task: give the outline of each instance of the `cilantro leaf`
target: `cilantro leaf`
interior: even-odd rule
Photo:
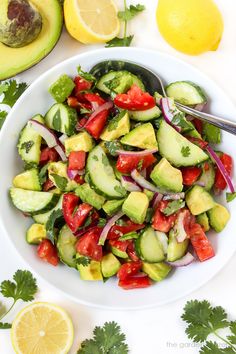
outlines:
[[[106,322],[103,327],[95,327],[93,334],[93,338],[89,340],[82,341],[81,347],[76,354],[128,354],[128,347],[125,341],[125,335],[122,333],[119,325],[113,321],[114,322]]]
[[[116,151],[123,148],[122,147],[122,146],[118,140],[115,140],[111,141],[106,141],[105,144],[106,149],[108,150],[110,155],[114,156],[118,156],[117,155]]]
[[[66,188],[68,182],[66,178],[58,175],[56,174],[51,174],[51,175],[53,178],[57,187],[61,190],[64,191]]]
[[[14,275],[13,274],[13,279],[14,281],[7,280],[3,281],[0,285],[0,291],[4,297],[9,298],[13,298],[15,302],[20,299],[26,302],[28,301],[32,301],[34,298],[35,293],[37,292],[37,288],[36,279],[33,277],[31,272],[24,270],[25,271],[19,270],[18,269]]]
[[[96,79],[91,73],[83,71],[81,68],[81,66],[78,66],[77,69],[78,75],[82,77],[84,79],[88,81],[92,81],[92,82],[96,83]]]
[[[6,323],[0,322],[0,329],[9,329],[13,326],[9,323]]]
[[[174,213],[185,206],[185,201],[181,199],[180,200],[176,200],[169,202],[167,206],[163,211],[163,213],[167,216],[168,216]]]
[[[41,168],[41,169],[39,173],[39,181],[41,185],[46,182],[47,178],[48,169],[49,163],[45,165]]]
[[[138,163],[137,168],[138,171],[141,171],[143,166],[144,160],[145,159],[141,159]]]
[[[8,90],[8,86],[9,86],[7,82],[2,82],[4,83],[0,83],[0,96],[5,92]]]
[[[122,38],[120,37],[116,37],[111,40],[107,42],[105,47],[107,48],[114,47],[129,47],[134,37],[134,35],[130,35]]]
[[[228,203],[232,201],[236,198],[236,192],[231,193],[227,192],[226,195],[226,199]]]
[[[86,257],[78,257],[76,260],[77,264],[85,266],[88,266],[90,264],[91,260],[90,258]]]
[[[63,213],[61,209],[56,209],[58,210],[54,210],[50,215],[46,224],[46,227],[47,235],[50,241],[54,244],[55,242],[56,237],[55,228],[56,221],[62,217],[63,215]]]
[[[173,119],[172,122],[173,124],[177,125],[182,128],[182,132],[187,132],[191,131],[195,129],[193,124],[190,122],[186,120],[185,115],[183,112],[179,112],[175,114]]]
[[[0,129],[1,129],[3,125],[8,114],[6,111],[0,111]]]
[[[104,227],[106,225],[107,221],[105,218],[99,218],[99,220],[97,226],[100,227]]]
[[[109,166],[109,161],[106,155],[104,153],[102,156],[102,162],[104,166]]]
[[[118,125],[120,121],[125,115],[127,111],[125,110],[123,110],[110,121],[107,127],[108,132],[112,131],[116,129],[117,129]]]
[[[11,107],[13,106],[18,99],[26,89],[27,88],[27,84],[25,83],[17,83],[16,80],[11,80],[6,83],[7,85],[7,90],[5,85],[3,93],[4,97],[1,103],[5,104]]]
[[[119,11],[118,14],[118,18],[122,20],[123,21],[129,21],[139,14],[141,12],[145,10],[145,6],[140,4],[136,4],[138,5],[131,5],[123,11]]]
[[[22,143],[20,148],[25,150],[26,153],[30,153],[29,152],[33,146],[34,145],[34,141],[30,140],[31,141],[27,141],[23,143]]]
[[[181,153],[183,157],[188,157],[190,154],[190,150],[189,146],[184,147],[184,145],[181,150]]]
[[[122,186],[118,186],[118,185],[114,187],[114,190],[122,196],[126,196],[127,192]]]
[[[234,322],[230,322],[230,326],[229,326],[232,333],[232,335],[228,336],[227,335],[227,339],[231,342],[229,343],[236,345],[236,321],[232,321]]]
[[[208,341],[210,342],[206,342],[206,343],[201,349],[199,353],[202,354],[233,354],[232,350],[233,349],[228,347],[226,348],[219,348],[218,344],[214,342]]]

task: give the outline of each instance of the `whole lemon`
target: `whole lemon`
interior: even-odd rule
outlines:
[[[218,8],[213,0],[159,0],[156,14],[158,26],[161,34],[170,45],[181,52],[192,55],[200,54],[207,51],[216,50],[220,42],[222,35],[224,26],[222,16]]]

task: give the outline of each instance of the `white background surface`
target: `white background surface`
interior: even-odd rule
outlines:
[[[38,280],[39,290],[37,300],[51,301],[63,306],[72,316],[75,328],[75,342],[70,354],[75,354],[80,342],[90,336],[95,325],[101,325],[106,321],[114,320],[118,322],[126,334],[131,354],[196,354],[200,351],[187,338],[184,332],[185,325],[181,320],[182,309],[187,300],[194,299],[209,299],[213,304],[222,305],[229,312],[232,319],[236,318],[235,298],[236,294],[235,272],[236,266],[236,257],[234,257],[227,266],[213,279],[206,285],[197,291],[177,302],[150,310],[130,312],[117,312],[92,309],[75,303],[58,293],[42,280]],[[131,33],[135,33],[135,39],[133,45],[148,48],[156,49],[176,56],[197,67],[212,78],[220,85],[236,104],[236,24],[235,20],[236,6],[235,0],[216,0],[224,16],[225,28],[223,39],[217,52],[211,52],[195,57],[186,56],[169,47],[167,43],[163,40],[158,32],[155,19],[156,0],[139,1],[146,4],[147,11],[134,19],[129,27]],[[59,43],[49,56],[36,66],[19,76],[21,80],[30,83],[42,73],[57,63],[73,55],[97,48],[102,46],[84,46],[69,37],[64,31]],[[20,260],[10,243],[0,242],[0,280],[11,278],[16,269],[27,269],[27,265]],[[0,333],[0,354],[13,354],[10,342],[9,331],[3,329]],[[13,315],[23,306],[19,303]],[[234,235],[232,235],[232,242],[235,242]],[[116,0],[119,6],[122,1]],[[5,320],[12,320],[11,316]],[[0,240],[2,236],[1,231]]]

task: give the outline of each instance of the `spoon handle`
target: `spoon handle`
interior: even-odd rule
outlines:
[[[212,124],[217,127],[230,133],[236,135],[236,122],[231,121],[223,118],[206,113],[198,111],[194,109],[181,104],[176,102],[176,106],[183,112],[194,117],[204,121]]]

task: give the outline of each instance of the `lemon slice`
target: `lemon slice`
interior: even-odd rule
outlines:
[[[11,332],[11,339],[14,350],[18,354],[67,354],[71,347],[73,340],[73,327],[71,319],[63,309],[55,305],[44,302],[37,302],[39,303],[34,303],[26,307],[21,311],[19,313],[13,322]]]
[[[64,14],[66,27],[71,36],[81,42],[86,44],[90,43],[94,43],[105,42],[110,40],[116,36],[119,32],[120,26],[119,20],[117,16],[117,9],[115,5],[112,0],[64,0]]]

